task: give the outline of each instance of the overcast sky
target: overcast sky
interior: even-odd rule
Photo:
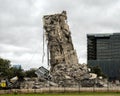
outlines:
[[[68,11],[67,12],[68,18],[68,22],[71,32],[73,42],[75,49],[76,49],[80,64],[81,63],[86,63],[87,59],[87,46],[86,48],[87,41],[86,34],[95,33],[111,33],[120,32],[120,0],[0,0],[0,57],[5,58],[10,60],[12,65],[17,64],[21,64],[23,69],[37,68],[41,66],[48,67],[47,64],[46,59],[44,57],[44,61],[42,64],[43,46],[43,30],[42,17],[45,15],[51,14],[60,13],[64,10]]]

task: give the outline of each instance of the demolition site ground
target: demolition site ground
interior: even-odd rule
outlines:
[[[80,93],[51,93],[37,94],[15,94],[17,93],[13,94],[8,94],[0,95],[1,96],[120,96],[120,93],[118,92],[114,93],[116,92],[93,92],[95,93],[91,92],[82,92]]]

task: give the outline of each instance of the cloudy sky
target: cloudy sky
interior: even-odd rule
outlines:
[[[87,55],[87,46],[86,48],[87,41],[86,34],[95,33],[109,33],[120,32],[120,0],[0,0],[0,57],[5,58],[10,60],[12,65],[17,64],[21,64],[24,69],[37,68],[41,66],[47,67],[46,57],[44,58],[44,62],[42,62],[43,48],[43,30],[42,17],[45,15],[51,14],[60,13],[64,10],[66,10],[68,15],[68,23],[72,34],[72,38],[79,60],[80,63],[86,63],[87,59],[86,57]],[[46,52],[46,47],[45,50]]]

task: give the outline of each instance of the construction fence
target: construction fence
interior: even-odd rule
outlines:
[[[85,87],[78,86],[74,87],[47,87],[36,89],[29,89],[31,88],[27,89],[12,89],[0,90],[0,94],[14,94],[21,93],[19,94],[33,93],[66,93],[79,92],[77,93],[82,92],[120,92],[120,86],[112,87],[109,86],[105,87],[94,87],[96,86],[92,87]]]

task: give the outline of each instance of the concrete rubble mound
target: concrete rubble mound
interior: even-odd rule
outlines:
[[[69,27],[67,23],[67,15],[66,11],[61,12],[63,13],[50,15],[45,15],[43,18],[43,25],[45,32],[47,42],[48,54],[48,61],[50,64],[50,72],[49,72],[51,76],[51,81],[57,84],[59,85],[57,86],[72,86],[77,84],[78,86],[78,83],[82,83],[80,84],[84,86],[89,86],[89,85],[93,86],[94,81],[97,76],[93,75],[95,76],[94,78],[90,76],[94,76],[90,74],[87,65],[83,65],[78,63],[78,60],[76,50],[75,50],[72,42],[71,33],[69,29]],[[88,82],[90,83],[88,85],[87,81]],[[84,83],[85,81],[86,83]]]
[[[55,66],[53,72],[51,73],[52,75],[52,81],[57,83],[58,85],[63,86],[70,86],[68,87],[72,86],[75,86],[80,84],[81,82],[80,81],[85,79],[89,79],[91,76],[89,73],[88,69],[86,65],[74,64],[59,64]]]

